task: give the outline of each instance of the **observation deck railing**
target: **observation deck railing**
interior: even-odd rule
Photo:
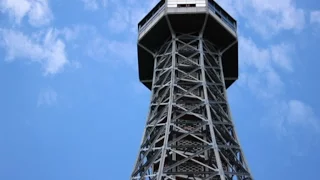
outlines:
[[[138,29],[139,33],[144,30],[145,30],[152,21],[153,20],[161,13],[165,10],[165,0],[161,0],[145,17],[140,21],[138,25]]]
[[[210,10],[216,14],[221,18],[224,23],[226,23],[235,33],[237,30],[237,25],[235,20],[224,10],[213,0],[208,0],[208,4],[209,10]]]
[[[213,0],[208,0],[208,9],[214,13],[219,17],[220,17],[223,22],[227,25],[236,33],[237,29],[237,25],[235,20],[224,10]],[[165,0],[161,0],[144,18],[140,21],[138,25],[138,29],[139,33],[145,30],[152,21],[161,13],[166,9],[165,4],[166,6]]]

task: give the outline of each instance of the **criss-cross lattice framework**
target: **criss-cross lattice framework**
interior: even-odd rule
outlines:
[[[252,179],[240,148],[240,145],[235,132],[228,105],[221,60],[221,53],[217,50],[213,44],[197,35],[187,34],[182,34],[173,38],[163,45],[155,57],[155,62],[150,110],[144,134],[139,153],[131,179],[154,180],[248,180]]]

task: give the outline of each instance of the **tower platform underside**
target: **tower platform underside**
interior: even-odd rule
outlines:
[[[154,17],[146,23],[145,23],[143,28],[139,29],[138,47],[139,71],[139,77],[141,82],[150,89],[152,85],[154,61],[153,60],[159,49],[165,42],[171,39],[173,34],[177,35],[182,34],[191,34],[201,36],[212,43],[216,48],[218,54],[225,50],[222,57],[222,64],[225,77],[225,82],[227,89],[238,77],[238,45],[236,29],[234,29],[224,23],[223,18],[218,14],[206,8],[166,8],[160,6],[158,11],[155,11]]]
[[[231,117],[227,100],[226,89],[221,55],[215,45],[207,39],[199,37],[197,33],[192,34],[177,34],[176,37],[164,42],[154,58],[154,64],[152,86],[152,95],[150,109],[142,142],[140,148],[138,157],[132,174],[131,179],[148,180],[252,180],[249,170],[242,152],[240,146]]]

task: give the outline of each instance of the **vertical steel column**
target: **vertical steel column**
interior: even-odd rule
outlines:
[[[134,166],[134,171],[137,171],[139,167],[139,163],[141,162],[140,156],[144,149],[139,149],[138,154],[138,156]],[[145,128],[143,134],[143,135],[141,139],[140,146],[142,147],[147,134],[146,128]],[[149,111],[148,112],[148,116],[145,127],[147,127],[148,125],[148,121],[151,117],[151,111],[152,113],[151,108],[152,104],[150,103]],[[154,56],[154,69],[156,69],[157,65],[157,58],[158,57]],[[157,76],[156,75],[156,71],[154,71],[153,75],[153,79],[152,83],[154,84]],[[156,92],[154,92],[154,88],[152,88],[151,93],[151,95],[150,100],[152,101],[154,95],[152,95]],[[152,148],[154,147],[150,147],[148,148]],[[130,179],[134,179],[136,178],[132,178]]]
[[[172,115],[173,117],[172,111],[172,107],[174,99],[174,93],[175,81],[176,77],[175,75],[175,71],[176,57],[175,59],[176,53],[176,40],[174,34],[173,36],[172,43],[171,62],[172,60],[171,71],[171,76],[169,101],[168,113],[167,118],[165,133],[164,144],[162,148],[161,157],[158,174],[158,179],[162,179],[163,175],[163,171],[164,165],[166,158],[165,159],[166,155],[168,149],[169,151],[168,143],[170,130]]]
[[[205,75],[204,55],[203,50],[203,40],[201,36],[199,39],[199,45],[200,59],[201,71],[202,79],[202,83],[204,95],[204,101],[207,113],[208,121],[210,132],[211,137],[212,141],[212,146],[214,150],[214,154],[215,154],[218,167],[221,180],[225,180],[225,175],[223,170],[221,161],[219,153],[218,146],[216,140],[215,133],[214,133],[212,120],[208,95],[207,88],[207,83]]]

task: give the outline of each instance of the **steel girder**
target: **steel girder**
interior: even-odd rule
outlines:
[[[155,56],[153,82],[150,109],[143,138],[141,144],[138,157],[132,174],[130,179],[153,180],[248,180],[252,180],[251,176],[237,137],[235,132],[228,105],[221,61],[221,52],[215,46],[198,35],[186,34],[181,34],[173,38],[163,45]]]

